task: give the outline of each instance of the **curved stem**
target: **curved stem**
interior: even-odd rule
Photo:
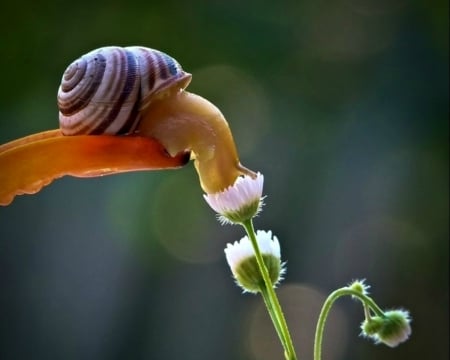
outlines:
[[[337,299],[343,296],[350,295],[359,299],[363,304],[365,308],[368,307],[377,315],[383,317],[384,313],[380,307],[376,304],[372,298],[348,287],[344,287],[336,290],[331,293],[326,300],[321,310],[316,328],[314,346],[314,360],[321,360],[321,354],[324,330],[326,321],[332,306]]]
[[[279,336],[282,342],[285,352],[285,356],[287,360],[295,360],[297,359],[296,355],[285,318],[282,309],[275,292],[269,274],[258,245],[253,225],[252,218],[242,223],[249,237],[255,252],[255,256],[260,270],[264,280],[268,301],[272,309],[268,309],[269,311],[273,311],[275,320],[278,324],[274,324],[276,330],[281,332]]]

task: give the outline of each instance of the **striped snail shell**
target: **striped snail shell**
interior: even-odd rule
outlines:
[[[178,62],[166,54],[154,49],[136,46],[130,47],[121,47],[111,46],[97,49],[85,54],[68,66],[63,75],[57,98],[59,110],[60,129],[64,135],[91,134],[125,134],[133,132],[139,122],[142,109],[146,108],[155,97],[162,96],[170,90],[180,90],[186,88],[191,79],[191,74],[184,72]]]

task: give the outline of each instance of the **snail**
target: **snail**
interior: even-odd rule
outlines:
[[[199,177],[202,189],[207,193],[219,192],[232,185],[239,175],[256,176],[254,172],[241,165],[229,126],[220,110],[206,99],[185,90],[191,81],[192,75],[184,71],[178,62],[167,54],[154,49],[136,46],[126,47],[108,46],[91,51],[71,63],[64,72],[57,96],[60,129],[47,131],[22,138],[0,146],[0,205],[8,205],[16,195],[24,193],[35,193],[55,179],[65,175],[88,177],[129,171],[177,168],[184,165],[192,158]]]
[[[172,91],[184,90],[191,80],[192,75],[185,72],[175,60],[164,53],[157,50],[135,46],[126,48],[111,46],[94,50],[82,56],[69,65],[63,75],[57,98],[61,132],[66,135],[87,134],[111,134],[116,135],[132,133],[139,122],[143,110],[153,101]]]

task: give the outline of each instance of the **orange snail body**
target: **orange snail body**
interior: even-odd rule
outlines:
[[[208,193],[218,192],[233,184],[237,177],[244,174],[255,176],[253,172],[241,166],[231,132],[223,115],[214,105],[199,96],[183,91],[192,79],[173,58],[157,50],[136,46],[132,47],[103,47],[87,53],[69,65],[64,73],[58,93],[60,129],[32,135],[0,146],[0,205],[8,205],[16,194],[35,193],[55,179],[65,175],[88,177],[129,171],[176,168],[186,164],[188,153],[192,153],[203,190]]]

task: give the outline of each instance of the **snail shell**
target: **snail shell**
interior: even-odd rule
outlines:
[[[127,134],[133,132],[140,120],[141,111],[151,103],[152,99],[163,96],[169,91],[178,91],[187,87],[191,79],[191,74],[184,72],[178,62],[163,52],[154,49],[136,46],[130,47],[119,47],[111,46],[97,49],[85,54],[68,66],[63,75],[57,98],[59,110],[59,119],[61,131],[65,135],[90,134]]]

